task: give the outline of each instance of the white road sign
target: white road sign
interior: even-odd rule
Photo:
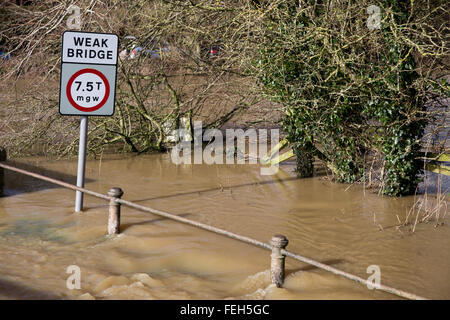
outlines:
[[[117,63],[118,47],[118,39],[117,35],[111,34],[93,33],[66,31],[63,36],[62,62],[100,64],[109,64],[114,65]]]
[[[67,31],[62,35],[62,48],[60,82],[60,94],[59,111],[61,115],[80,115],[80,131],[77,182],[77,187],[84,187],[84,182],[88,125],[88,116],[110,116],[114,114],[114,107],[118,49],[118,35],[111,34]],[[80,190],[76,192],[75,212],[80,212],[83,207],[83,194]]]
[[[111,116],[114,112],[115,86],[116,80],[116,69],[118,50],[118,39],[117,35],[111,34],[66,31],[63,35],[61,72],[60,81],[60,106],[59,110],[61,115],[104,116]]]

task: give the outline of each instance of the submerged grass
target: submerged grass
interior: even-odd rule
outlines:
[[[5,236],[10,236],[31,237],[38,238],[45,241],[53,241],[63,243],[71,243],[68,239],[60,234],[61,228],[69,227],[73,223],[68,223],[60,225],[55,225],[46,220],[36,220],[22,219],[16,221],[10,226],[0,233],[0,235]]]
[[[418,196],[416,191],[414,198],[414,203],[407,213],[403,222],[397,214],[398,223],[397,230],[401,228],[407,227],[410,232],[414,233],[419,223],[428,223],[433,222],[433,226],[436,228],[445,224],[445,220],[448,210],[448,204],[450,200],[449,188],[444,189],[442,182],[442,175],[437,175],[437,189],[436,194],[430,194],[426,188],[423,195]]]

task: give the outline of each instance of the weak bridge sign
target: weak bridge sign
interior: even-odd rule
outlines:
[[[114,114],[114,106],[117,62],[118,50],[118,37],[114,34],[69,31],[63,32],[60,83],[60,96],[59,111],[61,115],[102,116],[110,116]]]

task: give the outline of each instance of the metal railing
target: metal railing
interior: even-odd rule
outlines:
[[[173,220],[234,239],[271,251],[271,282],[281,288],[284,282],[285,268],[285,257],[287,256],[299,261],[368,286],[374,289],[386,292],[403,298],[415,300],[426,300],[426,298],[381,284],[377,284],[357,276],[295,253],[285,250],[289,240],[284,236],[278,234],[273,236],[269,244],[235,233],[173,214],[163,211],[144,206],[122,199],[123,191],[117,187],[110,189],[107,195],[96,192],[38,174],[11,166],[4,163],[0,162],[0,168],[16,172],[58,185],[65,188],[85,193],[89,195],[109,201],[108,235],[117,234],[120,232],[120,209],[122,204],[131,208],[150,213],[169,219]]]

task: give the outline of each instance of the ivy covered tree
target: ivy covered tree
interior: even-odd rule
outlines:
[[[450,90],[446,83],[433,80],[430,73],[435,63],[448,56],[448,44],[445,32],[448,28],[448,21],[442,18],[449,12],[445,1],[412,1],[408,0],[356,1],[312,1],[287,1],[267,2],[266,6],[259,4],[260,11],[265,12],[264,27],[265,37],[259,48],[259,56],[252,70],[257,74],[266,95],[284,105],[286,109],[284,128],[297,156],[297,170],[302,177],[313,175],[314,156],[323,160],[331,170],[338,181],[352,183],[366,179],[377,180],[382,193],[395,196],[413,193],[419,181],[418,176],[423,165],[419,159],[421,147],[420,143],[426,123],[424,102],[431,89],[447,96]],[[425,66],[418,64],[425,57],[432,57]]]

